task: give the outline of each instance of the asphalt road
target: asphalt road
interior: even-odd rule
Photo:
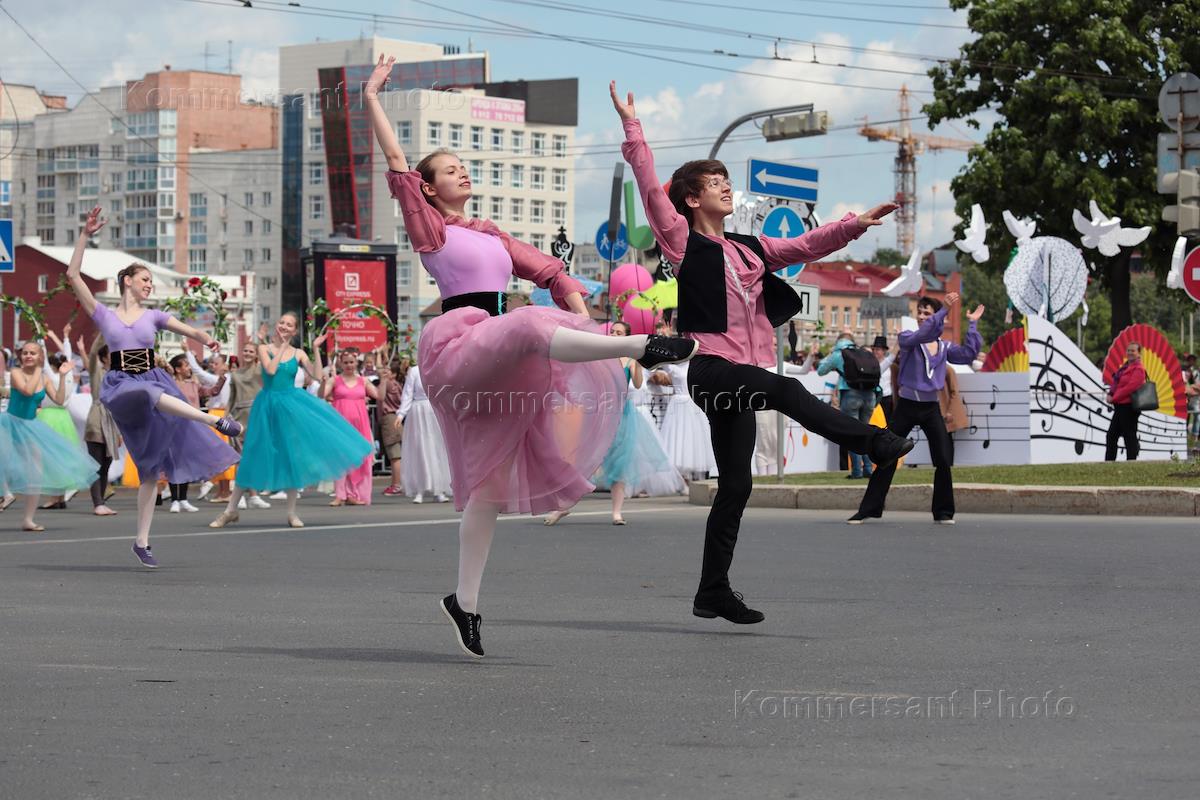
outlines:
[[[612,527],[602,497],[552,529],[528,518],[504,518],[499,527],[481,603],[486,660],[462,658],[435,602],[454,588],[457,524],[451,507],[380,498],[373,508],[331,509],[315,498],[302,501],[303,531],[285,528],[282,508],[244,513],[238,526],[211,532],[212,505],[193,515],[159,514],[152,543],[163,568],[143,571],[129,553],[132,495],[119,495],[116,519],[94,519],[82,508],[41,514],[46,534],[20,533],[15,508],[0,516],[0,795],[9,798],[516,798],[785,797],[808,798],[1192,798],[1200,782],[1200,714],[1195,705],[1200,655],[1200,532],[1194,520],[961,515],[957,527],[933,527],[925,514],[892,514],[885,522],[849,528],[839,513],[752,509],[746,513],[733,581],[767,622],[743,628],[690,616],[706,511],[675,498],[629,502],[627,528]]]

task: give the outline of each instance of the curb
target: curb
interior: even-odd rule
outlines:
[[[954,485],[956,513],[1019,514],[1048,514],[1114,516],[1200,517],[1200,489],[1139,487],[1047,487],[964,483]],[[805,485],[755,484],[746,507],[852,511],[857,508],[865,488],[865,481],[850,486],[836,485]],[[894,511],[929,511],[932,499],[932,485],[902,485],[892,487],[888,495],[887,508]],[[710,507],[716,492],[716,480],[692,481],[689,491],[689,504]]]

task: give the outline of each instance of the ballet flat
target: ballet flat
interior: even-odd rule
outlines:
[[[228,524],[239,521],[239,516],[237,512],[222,511],[215,520],[209,523],[208,527],[213,528],[223,528]]]
[[[27,525],[22,525],[22,530],[28,532],[41,532],[45,531],[45,527],[39,524],[35,524],[31,526]]]
[[[293,528],[301,528],[305,527],[304,522],[298,517],[294,515],[288,515],[288,525]]]

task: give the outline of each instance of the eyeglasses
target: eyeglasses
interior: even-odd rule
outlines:
[[[732,188],[732,183],[730,179],[726,177],[712,177],[705,184],[706,187],[714,189],[725,188]]]

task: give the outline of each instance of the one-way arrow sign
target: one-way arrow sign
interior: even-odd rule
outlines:
[[[749,185],[748,189],[750,193],[813,203],[817,202],[819,173],[816,168],[754,159],[750,159],[748,167]]]

